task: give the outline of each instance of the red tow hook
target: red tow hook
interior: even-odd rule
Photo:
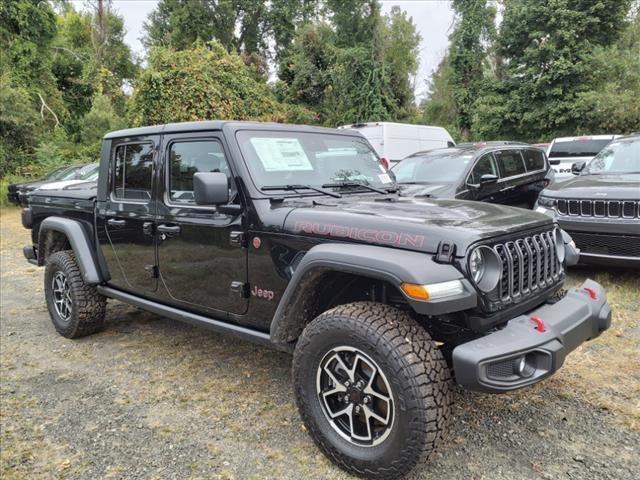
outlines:
[[[597,295],[595,290],[591,288],[587,287],[584,287],[584,289],[589,295],[592,300],[597,300]]]
[[[529,318],[536,324],[536,325],[535,329],[542,333],[546,331],[546,328],[543,320],[537,316],[534,315]]]

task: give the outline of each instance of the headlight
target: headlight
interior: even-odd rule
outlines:
[[[549,208],[553,208],[555,206],[556,200],[552,198],[540,195],[538,198],[538,205],[541,206]]]
[[[488,292],[494,289],[499,282],[502,271],[501,261],[496,252],[486,246],[481,246],[474,249],[470,254],[468,264],[469,272],[473,281],[481,291]]]

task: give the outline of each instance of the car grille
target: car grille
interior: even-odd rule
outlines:
[[[584,253],[601,254],[615,256],[621,256],[640,257],[640,237],[635,236],[603,234],[598,233],[572,232],[569,233],[578,247]]]
[[[631,200],[624,201],[618,200],[597,200],[559,199],[556,206],[557,212],[561,215],[591,217],[624,218],[635,218],[640,217],[640,202]]]
[[[491,245],[493,249],[498,255],[502,263],[502,276],[495,290],[489,293],[490,310],[494,311],[514,303],[519,303],[534,297],[540,292],[545,291],[561,282],[564,278],[563,266],[558,257],[555,245],[553,230],[541,232]]]

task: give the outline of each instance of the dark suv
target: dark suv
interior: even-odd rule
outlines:
[[[541,193],[536,210],[546,213],[556,219],[563,228],[568,231],[581,251],[580,262],[640,267],[640,134],[614,139],[594,159],[587,163],[583,161],[574,163],[572,169],[575,177],[570,180],[552,185]]]
[[[401,161],[392,170],[404,196],[440,198],[451,198],[482,201],[529,208],[533,207],[540,191],[550,184],[554,175],[543,150],[527,144],[512,142],[484,142],[461,144],[453,148],[438,149],[416,154]]]
[[[196,122],[129,129],[108,134],[103,141],[97,190],[34,191],[23,214],[23,224],[32,230],[32,243],[23,249],[28,261],[44,267],[44,293],[53,325],[62,336],[74,338],[97,332],[104,324],[107,298],[116,299],[165,316],[234,335],[293,353],[293,390],[303,422],[316,443],[333,461],[354,474],[387,480],[403,475],[439,444],[450,417],[452,373],[457,384],[473,390],[498,394],[538,383],[558,371],[568,353],[610,327],[611,313],[603,288],[592,280],[564,291],[565,268],[578,259],[570,239],[547,215],[500,205],[464,201],[403,198],[370,144],[358,132],[288,125],[234,122]]]

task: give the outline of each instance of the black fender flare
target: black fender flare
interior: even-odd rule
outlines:
[[[462,294],[438,301],[424,302],[413,300],[406,297],[409,304],[418,314],[437,315],[474,308],[478,301],[476,291],[462,273],[452,265],[438,263],[433,260],[431,255],[419,252],[369,245],[330,243],[324,243],[312,247],[304,256],[296,268],[281,298],[270,327],[270,339],[275,345],[285,349],[289,348],[292,341],[288,334],[289,327],[297,321],[291,315],[295,305],[304,294],[305,281],[319,272],[334,271],[355,274],[374,279],[386,281],[399,288],[402,283],[429,284],[455,280],[460,280],[465,288]]]
[[[88,284],[96,284],[101,283],[103,279],[101,274],[97,267],[97,263],[92,246],[92,242],[88,234],[80,221],[59,217],[48,217],[41,222],[40,227],[40,238],[43,238],[42,234],[49,230],[63,233],[68,240],[75,255],[84,280]]]

